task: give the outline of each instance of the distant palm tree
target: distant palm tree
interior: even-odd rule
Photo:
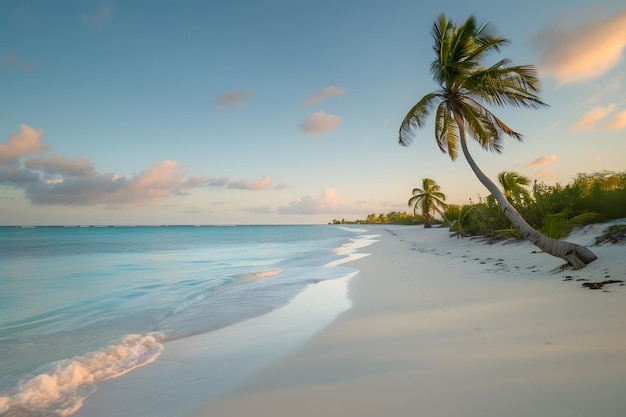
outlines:
[[[443,211],[446,207],[445,201],[446,197],[440,190],[440,186],[433,180],[429,178],[424,178],[422,181],[422,188],[416,188],[411,191],[413,195],[408,201],[408,206],[414,208],[414,214],[417,216],[418,206],[425,221],[424,228],[430,228],[434,219],[434,213],[436,212],[443,216],[444,218]]]
[[[442,14],[434,24],[431,33],[434,40],[433,49],[437,57],[429,67],[440,89],[426,95],[412,107],[402,122],[399,132],[399,143],[407,147],[413,140],[416,127],[424,127],[429,114],[435,109],[435,139],[441,151],[448,154],[452,160],[456,160],[459,144],[465,158],[479,180],[494,197],[507,217],[523,236],[549,254],[563,258],[576,269],[583,267],[597,258],[588,248],[568,242],[551,239],[534,230],[505,198],[497,186],[478,167],[469,152],[466,139],[466,130],[483,149],[500,153],[502,133],[521,140],[522,135],[514,131],[483,105],[526,107],[537,109],[547,105],[539,99],[540,82],[535,68],[531,65],[510,66],[510,60],[504,59],[487,68],[483,66],[486,59],[491,52],[499,52],[501,47],[509,43],[507,39],[494,35],[488,24],[478,24],[472,15],[462,25],[457,25]]]
[[[519,207],[523,205],[527,205],[531,200],[531,196],[528,189],[524,188],[530,184],[531,180],[527,177],[521,175],[513,171],[504,171],[498,174],[498,180],[503,188],[504,196],[509,202],[515,206]]]

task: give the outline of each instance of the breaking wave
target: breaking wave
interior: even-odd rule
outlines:
[[[80,409],[84,400],[95,392],[97,383],[123,375],[137,368],[153,362],[163,351],[162,341],[166,338],[160,333],[150,333],[145,335],[135,334],[128,335],[119,343],[110,345],[105,349],[53,363],[50,370],[23,381],[11,390],[0,394],[0,414],[7,417],[68,416]]]

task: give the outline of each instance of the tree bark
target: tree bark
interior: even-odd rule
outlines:
[[[555,239],[545,236],[530,226],[519,213],[504,197],[502,193],[495,183],[488,178],[480,169],[475,162],[469,152],[466,141],[464,125],[461,121],[457,120],[459,126],[461,147],[464,155],[467,161],[478,179],[487,189],[497,201],[506,217],[510,220],[513,226],[517,228],[523,237],[534,244],[548,254],[561,258],[568,262],[575,269],[580,269],[598,258],[591,250],[583,246],[569,242]]]

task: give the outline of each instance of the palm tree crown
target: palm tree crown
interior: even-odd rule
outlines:
[[[440,190],[440,186],[433,180],[429,178],[424,178],[422,181],[422,188],[414,188],[412,191],[413,196],[408,201],[408,207],[414,207],[414,214],[417,214],[418,206],[425,221],[424,227],[427,228],[431,227],[434,217],[435,212],[440,213],[443,217],[443,210],[447,206],[445,202],[446,196]]]
[[[474,17],[470,16],[464,24],[457,26],[442,14],[434,24],[431,34],[435,42],[433,47],[436,57],[430,68],[436,82],[440,85],[440,89],[424,96],[408,113],[401,124],[399,135],[399,143],[405,146],[409,145],[414,137],[415,127],[423,127],[427,118],[436,106],[435,123],[435,138],[441,151],[448,154],[453,161],[457,158],[459,141],[459,128],[466,129],[483,149],[500,153],[502,133],[521,140],[523,135],[514,131],[484,106],[488,105],[539,108],[547,105],[539,99],[540,82],[535,68],[531,65],[511,66],[509,59],[503,59],[488,67],[483,66],[490,53],[499,52],[501,47],[510,43],[507,39],[494,35],[489,24],[478,25]]]
[[[531,182],[529,178],[521,175],[513,171],[504,171],[498,174],[498,180],[502,186],[504,192],[504,196],[509,202],[515,206],[518,206],[529,203],[531,199],[530,192],[524,187],[528,186]]]

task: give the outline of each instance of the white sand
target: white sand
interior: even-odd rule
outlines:
[[[528,242],[488,245],[467,239],[448,238],[447,230],[394,226],[376,228],[381,241],[365,249],[373,255],[350,263],[362,272],[350,281],[349,294],[354,306],[297,351],[267,366],[208,405],[198,416],[207,417],[250,416],[263,417],[310,416],[349,417],[413,416],[434,417],[614,417],[626,415],[626,287],[615,283],[604,288],[609,291],[584,289],[578,279],[601,281],[607,279],[626,280],[626,245],[592,247],[599,259],[580,271],[551,272],[564,263],[551,255],[531,253],[537,249]],[[591,244],[599,228],[569,238],[578,243]]]

